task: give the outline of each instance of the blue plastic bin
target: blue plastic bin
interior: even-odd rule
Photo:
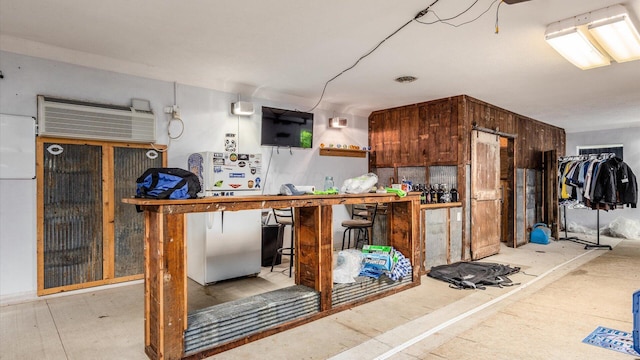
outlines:
[[[545,245],[549,243],[549,238],[552,231],[543,223],[537,223],[533,225],[532,230],[530,234],[530,243],[544,244]]]
[[[634,350],[640,355],[640,289],[633,294],[633,307],[634,325],[633,332]]]

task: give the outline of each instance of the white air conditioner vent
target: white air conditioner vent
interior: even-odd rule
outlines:
[[[90,103],[42,96],[38,96],[38,125],[39,135],[58,137],[105,140],[129,142],[154,143],[156,141],[155,134],[155,117],[153,112],[137,110],[129,107]]]

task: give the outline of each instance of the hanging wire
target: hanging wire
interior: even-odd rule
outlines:
[[[480,0],[476,0],[464,10],[456,15],[448,18],[440,18],[435,12],[430,10],[439,0],[436,0],[427,7],[418,13],[411,19],[406,22],[386,37],[379,42],[370,50],[360,57],[350,66],[346,68],[325,82],[320,97],[313,107],[306,112],[311,112],[317,108],[323,99],[327,89],[328,85],[346,72],[352,69],[358,65],[360,61],[372,54],[375,51],[384,43],[414,21],[426,25],[441,23],[455,27],[459,27],[476,21],[490,10],[496,2],[499,2],[496,14],[496,22],[495,26],[497,35],[498,31],[498,12],[503,0],[494,0],[489,6],[489,7],[473,19],[459,24],[452,24],[447,21],[455,19],[470,11]],[[419,21],[419,19],[429,13],[431,13],[438,19],[434,21],[430,22]]]
[[[409,20],[386,37],[382,40],[370,50],[360,57],[350,66],[340,72],[325,83],[320,97],[316,104],[310,109],[306,112],[312,112],[321,102],[323,98],[327,88],[328,84],[336,79],[359,64],[359,62],[370,55],[375,51],[385,42],[411,23],[413,21],[427,14],[432,6],[436,4],[440,0],[436,0],[426,8],[421,11],[413,18]]]
[[[274,148],[272,145],[268,164],[265,172],[264,173],[264,178],[262,182],[262,190],[261,192],[264,196],[264,192],[266,188],[268,175],[269,175],[269,171],[273,157],[273,152]]]
[[[183,135],[185,128],[184,122],[181,118],[178,106],[177,105],[177,82],[174,82],[174,104],[172,108],[171,117],[167,124],[167,134],[168,138],[167,147],[164,149],[159,149],[152,142],[150,145],[153,149],[159,152],[166,152],[169,150],[172,140],[178,139]],[[170,130],[173,122],[180,124],[180,131],[177,136],[172,136]]]
[[[495,29],[495,34],[499,34],[499,11],[500,7],[504,1],[502,0],[501,0],[497,7],[496,12]]]
[[[450,23],[447,21],[455,19],[459,17],[467,12],[477,4],[478,0],[476,0],[466,9],[460,13],[452,17],[443,19],[438,16],[435,12],[431,12],[437,19],[437,20],[430,22],[416,21],[419,23],[425,25],[432,25],[438,23],[442,23],[456,28],[465,25],[472,23],[476,21],[490,10],[496,2],[500,1],[501,4],[502,0],[494,0],[484,11],[474,18],[468,21],[457,24]]]
[[[431,22],[426,22],[418,20],[415,21],[418,22],[418,23],[428,25],[434,24],[440,22],[450,25],[451,24],[446,23],[446,21],[452,20],[457,18],[463,15],[469,11],[472,7],[476,5],[476,3],[480,0],[475,0],[471,5],[461,12],[456,15],[449,18],[441,19],[434,11],[430,11],[438,20]]]

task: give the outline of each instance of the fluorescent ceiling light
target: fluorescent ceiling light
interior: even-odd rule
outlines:
[[[570,62],[581,69],[584,70],[611,64],[609,58],[601,53],[576,27],[544,35],[546,40],[553,48]]]
[[[545,38],[550,45],[564,57],[576,66],[582,69],[589,69],[610,64],[612,58],[617,62],[622,62],[640,59],[640,36],[629,16],[625,7],[621,5],[614,5],[606,8],[583,14],[551,24],[547,27]]]
[[[619,63],[629,61],[640,59],[640,36],[627,14],[623,14],[606,20],[593,22],[587,27],[590,33],[606,51],[610,55]]]

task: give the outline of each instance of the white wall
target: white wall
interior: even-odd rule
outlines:
[[[629,165],[638,179],[640,179],[640,114],[638,114],[638,126],[624,129],[571,133],[566,134],[566,155],[577,155],[577,146],[619,144],[623,144],[623,161]],[[592,229],[596,229],[597,221],[597,215],[595,210],[574,209],[567,211],[567,223],[574,222]],[[600,211],[600,227],[606,226],[615,219],[621,217],[640,221],[640,208],[633,209],[626,206],[625,208],[612,211]]]
[[[43,95],[119,105],[130,105],[132,97],[149,100],[157,120],[157,143],[169,145],[168,166],[185,168],[189,153],[222,148],[225,132],[238,133],[240,150],[247,152],[262,151],[264,171],[269,170],[263,188],[265,194],[277,193],[281,184],[287,182],[303,185],[314,185],[321,189],[325,175],[333,175],[337,186],[347,179],[367,172],[367,158],[323,157],[318,155],[319,143],[367,144],[368,119],[350,114],[335,113],[349,118],[349,127],[341,130],[327,128],[327,118],[334,115],[333,110],[314,110],[314,149],[275,149],[259,146],[260,132],[260,109],[262,105],[307,111],[301,104],[279,103],[258,98],[132,76],[0,51],[0,61],[4,78],[0,80],[0,113],[31,116],[37,116],[36,95]],[[36,248],[36,180],[0,180],[0,302],[35,297],[37,285]],[[163,108],[174,104],[174,96],[185,125],[183,137],[170,141],[167,135],[168,115],[163,114]],[[258,111],[252,117],[237,117],[229,114],[229,107],[240,95],[240,100],[252,102]],[[344,207],[334,207],[334,229],[336,236],[341,236],[340,222],[348,216]],[[173,136],[178,133],[174,122],[170,129]]]

